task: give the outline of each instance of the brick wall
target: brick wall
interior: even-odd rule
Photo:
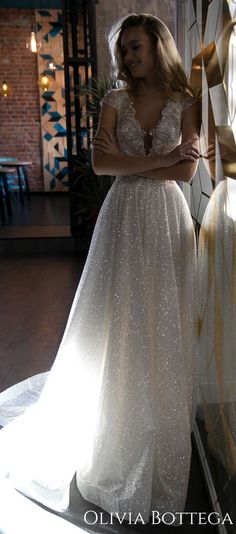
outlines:
[[[172,33],[173,36],[176,37],[176,24],[175,20],[176,16],[176,0],[170,0],[166,2],[158,0],[149,0],[148,2],[145,0],[120,0],[112,3],[111,0],[100,0],[96,7],[97,42],[98,66],[98,75],[102,77],[110,75],[110,67],[111,63],[106,36],[112,25],[122,17],[132,13],[149,13],[161,19],[168,27]]]
[[[25,43],[30,34],[34,12],[30,10],[6,9],[0,9],[0,83],[6,80],[10,88],[10,95],[6,99],[0,94],[0,156],[14,156],[20,159],[32,161],[33,165],[29,169],[30,186],[32,191],[43,191],[42,168],[41,137],[40,116],[37,64],[37,56],[26,49]]]
[[[34,11],[19,9],[0,9],[0,84],[5,80],[9,83],[11,92],[9,97],[0,96],[0,156],[14,156],[32,161],[33,165],[29,168],[30,184],[32,191],[43,191],[42,150],[40,116],[39,91],[37,81],[38,77],[37,66],[37,56],[26,49],[25,43],[30,34],[32,22],[34,18]],[[175,35],[176,0],[171,0],[167,2],[161,2],[154,0],[148,1],[148,10],[146,0],[119,0],[119,2],[110,2],[110,0],[101,0],[96,7],[97,19],[97,36],[98,70],[99,76],[109,76],[110,70],[110,58],[105,35],[113,23],[117,21],[120,17],[133,12],[148,12],[161,18]]]

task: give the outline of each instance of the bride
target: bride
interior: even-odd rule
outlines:
[[[70,482],[75,475],[78,490],[86,500],[113,514],[141,514],[146,523],[154,509],[161,514],[184,512],[188,485],[191,454],[191,436],[195,415],[196,362],[196,248],[194,228],[187,203],[177,181],[190,182],[196,170],[199,156],[197,104],[190,87],[172,36],[166,26],[156,17],[144,14],[125,17],[111,33],[117,78],[123,81],[122,88],[110,90],[101,103],[100,121],[94,141],[92,160],[95,173],[117,175],[104,202],[97,221],[88,255],[57,356],[38,401],[4,427],[0,434],[0,473],[11,480],[13,486],[25,495],[59,511],[68,507]],[[33,390],[38,379],[33,377],[27,383],[27,391]],[[24,383],[13,391],[20,390],[19,399],[23,395]],[[5,394],[1,405],[7,407]]]

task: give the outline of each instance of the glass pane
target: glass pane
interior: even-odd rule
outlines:
[[[225,524],[227,532],[231,534],[236,533],[236,516],[235,503],[236,481],[236,343],[235,327],[236,321],[236,165],[236,71],[236,0],[223,1],[215,0],[210,1],[197,0],[193,3],[197,14],[196,21],[193,20],[192,2],[182,2],[185,24],[184,62],[187,67],[192,63],[191,81],[196,88],[201,80],[202,112],[202,123],[200,137],[200,150],[204,157],[209,150],[209,159],[201,158],[197,173],[193,180],[191,188],[191,213],[200,226],[198,256],[200,304],[199,323],[199,401],[197,423],[204,449],[203,466],[206,457],[223,517],[227,512],[234,524]],[[198,52],[198,37],[203,46]],[[193,24],[189,30],[189,20]]]

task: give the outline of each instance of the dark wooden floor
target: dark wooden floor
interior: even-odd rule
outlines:
[[[30,199],[24,198],[24,205],[21,204],[17,195],[12,194],[11,198],[12,210],[12,217],[8,217],[5,226],[8,227],[29,226],[34,226],[69,225],[69,197],[68,193],[47,193],[32,193]]]
[[[68,237],[71,235],[70,228],[69,201],[68,193],[32,193],[30,200],[24,197],[24,205],[21,204],[18,197],[13,194],[11,198],[12,210],[12,217],[6,215],[6,222],[0,225],[0,239],[16,238],[43,237]]]
[[[6,257],[1,261],[0,270],[0,312],[1,316],[0,329],[1,350],[0,359],[0,391],[29,376],[44,371],[49,370],[54,359],[65,327],[68,315],[82,270],[85,258],[68,254],[59,254],[48,256],[16,256]],[[187,505],[187,511],[199,511],[210,512],[210,507],[195,449],[193,451]],[[184,533],[203,534],[215,532],[215,528],[208,525],[188,525],[184,527],[178,527],[178,532]],[[151,528],[160,533],[173,532],[173,527],[152,525]],[[131,532],[147,528],[140,525],[128,525],[127,529]],[[81,498],[79,504],[82,510],[89,504]],[[80,525],[83,529],[82,519]]]
[[[0,310],[0,337],[1,341],[0,364],[0,391],[19,381],[37,373],[49,370],[54,359],[65,327],[68,315],[84,263],[84,257],[80,257],[67,254],[63,255],[31,256],[23,257],[19,256],[2,258],[0,265],[0,285],[1,289]]]

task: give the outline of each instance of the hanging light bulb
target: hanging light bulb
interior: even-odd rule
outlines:
[[[51,80],[50,79],[46,74],[42,74],[39,79],[39,84],[42,89],[42,90],[47,91],[49,88],[51,84]]]
[[[36,53],[38,52],[42,45],[42,43],[38,41],[36,33],[35,28],[36,27],[32,26],[30,36],[26,42],[26,48],[30,50],[31,52]]]
[[[30,47],[31,52],[36,53],[37,53],[37,47],[36,36],[34,31],[32,31],[31,34],[30,40],[30,44],[29,49]]]
[[[5,97],[9,96],[9,87],[6,81],[3,81],[1,89],[2,91],[3,96]]]

